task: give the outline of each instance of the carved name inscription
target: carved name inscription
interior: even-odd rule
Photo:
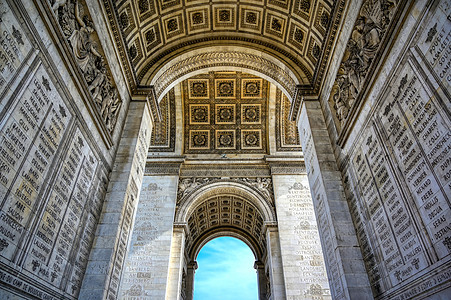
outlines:
[[[61,164],[54,183],[50,190],[46,203],[34,233],[23,264],[24,269],[36,275],[41,279],[57,287],[64,286],[68,279],[64,276],[74,265],[88,260],[89,251],[85,251],[81,261],[74,261],[73,257],[80,241],[80,237],[86,229],[93,231],[95,221],[92,217],[85,220],[90,212],[90,208],[86,206],[94,180],[98,163],[94,157],[91,148],[78,128],[71,140],[68,150]]]
[[[372,243],[381,253],[380,262],[385,266],[384,273],[387,273],[393,286],[418,272],[428,265],[422,244],[414,227],[414,221],[407,208],[406,200],[400,193],[392,172],[387,162],[385,153],[374,129],[369,127],[362,139],[363,143],[359,147],[352,159],[355,168],[356,184],[360,189],[361,206],[371,225],[366,227],[368,237]]]
[[[1,201],[0,224],[0,239],[4,240],[4,246],[1,255],[10,261],[15,257],[17,248],[30,223],[38,210],[40,193],[45,189],[46,177],[64,134],[66,132],[71,115],[43,67],[40,66],[30,81],[23,94],[16,102],[15,106],[11,108],[4,126],[0,131],[0,197]]]
[[[7,1],[2,1],[0,4],[0,95],[2,95],[5,90],[6,86],[16,74],[23,64],[26,58],[32,49],[31,44],[17,19],[14,15],[11,7],[9,6]]]
[[[383,289],[384,291],[386,286],[381,269],[383,266],[381,259],[382,258],[375,254],[375,247],[368,236],[369,229],[366,227],[371,226],[367,220],[367,216],[363,201],[357,201],[354,194],[355,190],[352,188],[349,180],[352,176],[352,170],[348,169],[348,172],[345,178],[344,186],[346,195],[356,231],[357,238],[359,239],[363,258],[366,266],[367,272],[374,295],[380,294]]]
[[[329,280],[330,292],[334,299],[343,299],[345,298],[343,283],[341,279],[342,274],[339,268],[339,263],[335,252],[336,244],[330,218],[330,213],[327,212],[325,203],[326,199],[325,193],[326,189],[318,174],[317,168],[318,162],[317,154],[314,147],[312,134],[310,130],[310,125],[307,117],[301,115],[300,119],[304,121],[300,125],[301,130],[300,131],[304,153],[306,169],[310,178],[315,178],[312,187],[311,194],[315,201],[313,201],[317,215],[318,230],[322,238],[323,243],[322,248],[324,255],[324,259],[329,267],[327,273]],[[305,109],[301,114],[306,114]]]
[[[132,228],[132,224],[134,213],[138,200],[138,189],[133,176],[129,185],[126,192],[126,204],[124,208],[124,213],[120,230],[120,237],[118,242],[114,260],[114,264],[108,289],[108,294],[107,299],[117,299],[118,295],[118,291],[120,286],[120,280],[123,268],[125,257],[126,259],[127,246],[131,232]]]
[[[451,246],[447,240],[451,239],[451,223],[449,194],[451,196],[451,123],[448,117],[443,116],[436,100],[425,87],[411,67],[407,65],[401,73],[395,85],[396,89],[392,90],[383,105],[379,115],[384,130],[394,154],[393,158],[396,162],[408,187],[411,196],[420,214],[420,217],[428,232],[438,257],[442,258],[451,253]]]
[[[376,295],[404,282],[427,267],[443,259],[448,259],[451,252],[451,214],[449,196],[451,192],[451,122],[448,115],[440,107],[439,99],[435,98],[422,79],[407,61],[395,77],[394,82],[381,98],[380,106],[369,125],[364,129],[351,156],[351,161],[349,190],[353,190],[356,195],[348,196],[352,213],[373,287]],[[390,283],[379,279],[388,275]],[[427,232],[417,230],[423,227]]]
[[[449,1],[441,1],[434,13],[434,17],[425,25],[425,29],[419,38],[418,43],[418,48],[424,56],[426,61],[440,81],[449,89],[451,84],[451,17],[450,19],[451,7]]]

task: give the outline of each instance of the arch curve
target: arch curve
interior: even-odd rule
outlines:
[[[261,261],[267,252],[265,229],[268,223],[274,223],[276,219],[274,210],[266,198],[252,187],[240,182],[229,180],[222,180],[220,181],[212,182],[198,188],[198,189],[182,198],[175,215],[175,223],[182,224],[186,224],[188,234],[186,239],[185,250],[190,260],[194,261],[203,245],[215,237],[224,236],[233,236],[238,238],[247,244],[252,250],[257,261]]]
[[[186,223],[190,212],[194,210],[196,206],[209,198],[218,195],[225,195],[236,196],[245,198],[258,208],[262,215],[263,221],[271,223],[276,222],[276,215],[274,209],[269,205],[268,200],[253,188],[243,183],[229,180],[213,182],[200,187],[189,195],[181,199],[175,215],[175,223]]]
[[[240,46],[211,46],[200,49],[194,49],[169,59],[164,64],[160,69],[153,74],[149,73],[142,80],[143,84],[147,85],[154,86],[158,101],[174,86],[184,80],[195,75],[209,71],[217,71],[224,70],[225,65],[231,71],[243,71],[263,78],[279,87],[287,96],[291,100],[296,86],[308,82],[307,75],[296,73],[278,58],[270,54]]]
[[[217,228],[205,233],[204,235],[199,238],[195,244],[193,244],[188,254],[189,260],[193,261],[197,260],[197,257],[201,249],[209,242],[214,239],[227,236],[236,238],[245,243],[250,249],[253,253],[256,261],[261,261],[262,257],[265,252],[251,236],[245,232],[240,231],[235,228]]]

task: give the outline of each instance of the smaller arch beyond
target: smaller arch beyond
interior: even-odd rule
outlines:
[[[206,244],[214,239],[221,237],[232,237],[238,239],[246,244],[250,249],[254,255],[255,261],[261,261],[264,250],[260,248],[258,244],[249,235],[244,232],[241,232],[235,229],[227,228],[218,228],[208,232],[199,238],[196,244],[192,245],[191,250],[188,254],[190,261],[196,261],[198,255],[200,251]]]
[[[237,196],[241,198],[244,198],[257,208],[262,216],[265,223],[271,223],[276,222],[276,215],[274,209],[269,205],[268,200],[252,188],[240,182],[232,181],[224,181],[214,182],[201,187],[182,199],[179,204],[176,212],[175,219],[175,223],[186,223],[191,212],[201,203],[213,196],[224,195]]]
[[[296,86],[300,84],[306,84],[308,80],[305,74],[295,74],[286,64],[276,57],[270,54],[240,46],[214,46],[202,48],[201,52],[197,49],[192,50],[175,57],[165,62],[164,66],[159,69],[154,75],[150,74],[142,80],[144,85],[154,86],[158,101],[174,86],[184,80],[197,74],[213,71],[224,70],[224,67],[231,71],[240,71],[256,75],[265,79],[279,87],[287,96],[291,100]]]

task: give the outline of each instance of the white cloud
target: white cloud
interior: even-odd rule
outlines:
[[[249,300],[258,299],[257,284],[257,274],[253,267],[255,259],[253,253],[246,244],[234,238],[222,237],[211,241],[205,245],[198,255],[197,262],[199,267],[196,272],[195,277],[195,285],[194,300]]]

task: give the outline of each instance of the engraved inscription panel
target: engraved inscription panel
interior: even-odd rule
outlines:
[[[307,176],[279,175],[273,176],[274,184],[274,189],[281,249],[283,257],[283,268],[290,271],[285,273],[285,284],[291,290],[291,294],[287,296],[287,299],[299,299],[304,296],[307,299],[331,299],[329,285],[324,262],[322,249],[310,191]]]
[[[449,16],[451,12],[451,4],[447,1],[441,1],[435,10],[433,17],[425,24],[425,28],[418,40],[418,47],[421,53],[424,55],[426,62],[432,69],[435,74],[448,90],[451,86],[451,20]]]
[[[72,139],[67,152],[61,164],[54,183],[46,200],[46,204],[33,235],[24,263],[24,269],[38,276],[42,279],[55,286],[60,286],[63,280],[67,280],[64,275],[67,268],[71,269],[73,262],[72,257],[74,249],[80,241],[80,236],[84,227],[82,221],[91,210],[87,205],[98,163],[83,134],[77,129]],[[91,219],[91,228],[95,223]]]
[[[394,153],[394,158],[408,187],[410,194],[418,209],[421,219],[427,230],[439,257],[442,258],[451,253],[451,246],[445,241],[451,237],[451,212],[449,196],[451,192],[451,167],[448,162],[451,158],[451,123],[449,117],[443,116],[436,99],[426,88],[421,79],[410,66],[406,65],[401,72],[401,76],[395,81],[395,88],[387,96],[379,116],[385,133],[388,137],[388,141]]]
[[[6,86],[17,73],[25,61],[27,57],[32,50],[32,46],[25,32],[22,28],[21,24],[15,16],[7,1],[2,1],[0,4],[0,99],[5,90]],[[0,101],[0,109],[3,105],[2,101]]]
[[[15,105],[10,111],[3,127],[0,131],[0,181],[1,217],[8,229],[0,233],[0,239],[5,240],[4,245],[8,244],[1,252],[2,256],[11,261],[15,257],[18,245],[30,222],[35,217],[39,204],[39,196],[44,189],[46,184],[45,180],[67,128],[71,117],[70,113],[47,74],[43,66],[40,66],[30,81],[23,94],[16,100]]]
[[[424,269],[428,264],[424,247],[414,226],[415,221],[407,208],[408,203],[399,191],[400,189],[395,182],[393,174],[386,159],[384,150],[381,143],[377,138],[377,134],[373,128],[369,128],[363,137],[362,142],[353,158],[353,162],[358,183],[356,184],[361,190],[361,199],[364,200],[363,206],[365,211],[365,215],[369,215],[368,236],[374,246],[380,248],[382,256],[380,260],[389,276],[393,286]]]
[[[153,298],[151,299],[160,297],[163,288],[163,294],[166,288],[167,272],[169,263],[169,254],[171,246],[172,229],[175,207],[177,180],[177,176],[167,176],[159,177],[145,176],[144,178],[133,229],[131,236],[131,242],[127,257],[125,259],[123,275],[118,296],[121,298],[136,298],[140,297]]]
[[[417,291],[416,287],[410,285],[407,280],[432,265],[438,265],[449,262],[451,250],[451,208],[449,196],[451,192],[451,120],[438,97],[428,85],[425,79],[413,64],[411,58],[407,57],[385,92],[381,95],[379,107],[353,147],[348,175],[351,187],[347,188],[350,205],[355,225],[358,229],[358,235],[374,292],[378,295],[400,284],[408,284],[413,296]],[[441,283],[434,279],[434,285],[424,287],[423,292]],[[388,275],[390,281],[380,280]],[[350,198],[349,193],[355,193]]]

